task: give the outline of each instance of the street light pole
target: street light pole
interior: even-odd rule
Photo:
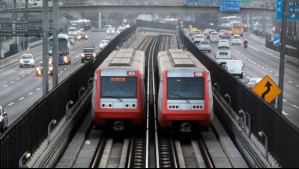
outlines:
[[[288,0],[284,0],[283,11],[282,25],[281,36],[281,50],[280,63],[279,80],[279,87],[282,91],[281,95],[279,96],[278,105],[278,110],[281,114],[283,110],[283,106],[284,90],[284,80],[285,66],[285,62],[286,44],[286,38],[287,20],[287,13],[289,6],[289,2]]]
[[[49,17],[48,4],[48,0],[43,0],[43,96],[45,96],[47,95],[49,91],[48,74],[48,66],[49,66],[48,62],[48,58],[49,52],[48,48],[49,24]]]
[[[53,51],[53,88],[57,87],[58,85],[58,50],[59,46],[58,37],[58,22],[59,18],[58,9],[58,0],[53,0],[53,17],[54,23],[53,28],[54,34],[53,41],[54,39],[53,48],[54,46]]]

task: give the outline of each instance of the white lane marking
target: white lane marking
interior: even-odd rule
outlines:
[[[42,88],[38,88],[38,89],[35,90],[38,91]]]
[[[27,72],[27,74],[30,74],[32,72]]]
[[[270,69],[265,69],[267,71]]]
[[[251,78],[247,76],[246,78],[249,79]]]
[[[288,116],[290,115],[284,111],[283,112],[282,111],[283,115]]]
[[[293,84],[293,82],[291,81],[287,81],[291,84]]]
[[[295,105],[291,105],[297,109],[299,109],[299,107]]]
[[[9,87],[7,86],[9,85],[5,85],[5,86],[2,87],[4,88]]]
[[[295,86],[299,88],[299,85],[297,85]]]
[[[17,78],[16,81],[20,80],[20,78]]]
[[[69,69],[71,66],[68,66]]]
[[[15,82],[13,81],[9,82],[12,84]]]
[[[14,102],[13,102],[8,105],[9,106],[15,105],[14,104]]]
[[[283,101],[283,102],[287,102],[284,98]]]
[[[33,94],[34,93],[32,92],[27,95],[29,96]]]
[[[19,99],[19,101],[23,100],[25,97],[23,97]]]
[[[22,77],[25,77],[25,74],[23,74]]]
[[[64,71],[68,70],[66,69],[68,68],[64,68]]]
[[[271,73],[272,73],[272,71],[268,71]]]
[[[276,74],[274,75],[278,77],[280,75]]]

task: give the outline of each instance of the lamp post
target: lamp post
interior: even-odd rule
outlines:
[[[232,114],[231,111],[231,96],[230,98],[229,94],[225,94],[225,98],[228,98],[229,104],[229,113]]]
[[[247,121],[247,117],[244,111],[242,110],[240,110],[239,113],[240,114],[244,115],[243,116],[243,122],[242,127],[245,131],[246,133]]]
[[[266,149],[265,156],[265,157],[268,162],[268,156],[269,148],[268,143],[269,139],[268,141],[268,136],[262,131],[261,131],[257,134],[261,137],[265,137],[265,151]]]
[[[73,104],[74,102],[71,100],[67,103],[66,108],[66,119],[67,121],[70,117],[69,110],[69,106]]]
[[[28,151],[24,153],[19,160],[19,168],[28,168],[28,167],[23,165],[24,159],[27,160],[31,157],[31,155]]]
[[[52,120],[48,126],[48,146],[51,142],[51,127],[55,125],[56,125],[57,121],[55,119],[53,120]]]
[[[79,98],[80,100],[82,93],[81,95],[82,91],[85,91],[85,87],[82,87],[79,91]]]

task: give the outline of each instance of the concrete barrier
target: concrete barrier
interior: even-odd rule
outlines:
[[[23,51],[20,52],[16,54],[1,60],[0,61],[0,69],[2,69],[7,66],[14,63],[18,62],[20,57],[21,57],[22,54],[28,53],[30,49],[31,48],[33,48],[42,44],[42,40],[28,44],[29,48],[28,48],[29,50]]]

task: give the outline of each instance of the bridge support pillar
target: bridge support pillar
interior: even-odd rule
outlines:
[[[100,12],[98,13],[99,19],[99,29],[103,28],[102,27],[102,13]]]

